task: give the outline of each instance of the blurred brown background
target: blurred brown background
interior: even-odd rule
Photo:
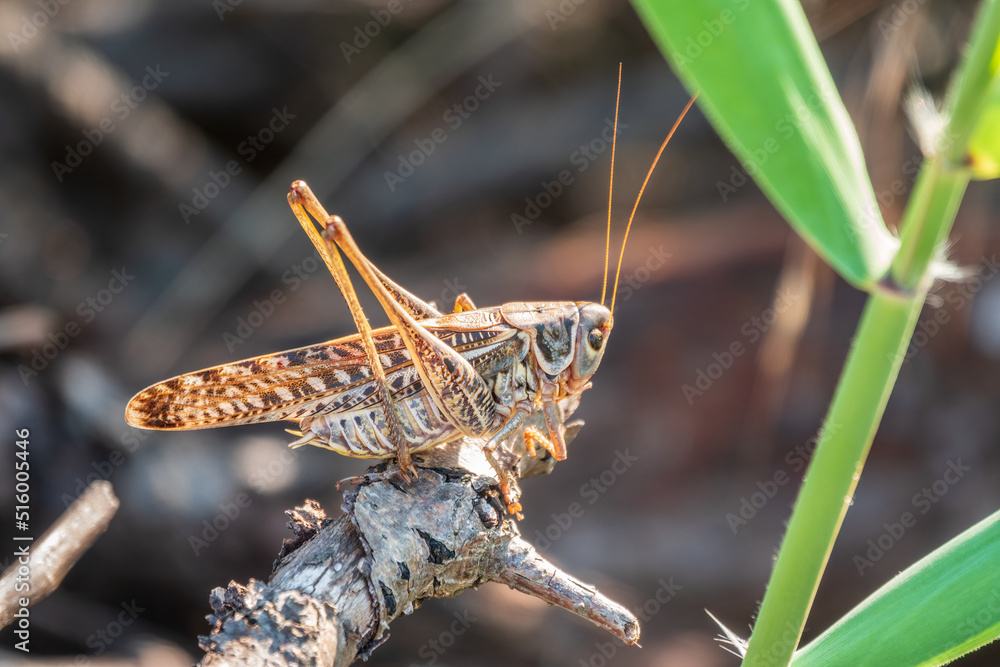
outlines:
[[[490,2],[315,2],[43,0],[0,4],[0,489],[12,489],[15,428],[31,429],[32,525],[39,535],[91,477],[109,479],[123,503],[109,531],[77,565],[59,592],[32,610],[34,664],[101,664],[114,656],[170,666],[194,660],[212,586],[267,576],[286,532],[284,510],[314,497],[333,515],[341,502],[333,481],[365,469],[364,463],[317,450],[287,452],[281,424],[175,434],[136,432],[123,422],[124,405],[136,390],[180,372],[353,333],[347,309],[285,204],[290,181],[305,178],[328,207],[345,218],[368,257],[414,293],[447,306],[464,290],[481,306],[518,300],[599,298],[615,81],[619,61],[625,63],[616,167],[615,239],[658,143],[688,98],[626,2],[589,0]],[[623,649],[583,620],[493,585],[448,601],[435,600],[393,625],[391,638],[369,661],[375,665],[735,665],[716,643],[708,609],[739,634],[748,634],[800,478],[864,301],[797,241],[696,110],[686,119],[649,186],[628,248],[610,348],[578,415],[588,423],[552,477],[525,482],[523,532],[557,563],[642,613],[644,648]],[[949,256],[981,277],[939,287],[912,346],[816,601],[806,638],[814,636],[900,570],[999,507],[1000,290],[995,188],[974,183],[959,213]],[[808,15],[856,125],[886,220],[898,221],[920,159],[899,102],[915,77],[939,96],[959,57],[975,2],[880,3],[807,1]],[[966,665],[1000,664],[995,647],[961,661]],[[890,529],[904,511],[917,522],[898,537]],[[361,294],[374,324],[386,322],[370,295]],[[17,659],[7,630],[0,662]],[[0,515],[11,517],[13,492],[3,492]]]

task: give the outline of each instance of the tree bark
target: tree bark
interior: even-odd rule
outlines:
[[[211,635],[199,638],[206,653],[200,665],[302,665],[343,667],[366,657],[388,637],[389,623],[402,614],[410,614],[427,598],[452,596],[487,582],[497,582],[565,608],[601,626],[629,645],[638,642],[639,622],[630,612],[542,558],[520,535],[501,498],[495,474],[482,453],[483,441],[462,439],[414,456],[418,477],[408,482],[376,475],[345,494],[344,514],[331,521],[313,500],[289,513],[295,538],[286,540],[268,583],[252,580],[246,586],[233,582],[212,592]],[[520,478],[549,473],[555,462],[545,451],[533,458],[524,455],[523,437],[516,437],[514,450],[505,453]],[[574,411],[579,399],[569,399],[561,404],[564,420]],[[581,423],[566,424],[567,442],[575,435]],[[534,414],[528,425],[541,426]]]
[[[119,505],[111,484],[103,480],[92,483],[69,507],[36,542],[23,536],[15,537],[15,561],[0,577],[0,629],[11,623],[20,610],[32,607],[55,591],[76,562],[106,530]]]

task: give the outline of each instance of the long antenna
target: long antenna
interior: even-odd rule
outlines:
[[[612,212],[612,199],[614,176],[614,164],[618,119],[619,104],[622,73],[622,63],[619,62],[618,85],[616,95],[615,113],[612,144],[611,163],[611,170],[609,186],[608,213],[606,232],[605,260],[602,287],[601,306],[605,302],[609,266],[611,218]]]
[[[628,222],[620,253],[614,284],[612,300],[610,309],[613,315],[620,273],[629,232],[639,204],[645,189],[656,166],[664,150],[683,119],[692,106],[696,99],[698,94],[696,93],[688,102],[679,116],[661,145],[648,171],[644,181],[636,199],[631,213]]]

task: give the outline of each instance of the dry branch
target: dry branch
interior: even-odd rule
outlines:
[[[36,542],[23,542],[28,548],[27,563],[17,560],[0,576],[0,628],[5,627],[14,619],[14,615],[21,606],[19,602],[21,598],[28,598],[30,608],[55,591],[71,568],[105,530],[120,505],[109,482],[97,481],[90,485],[81,495]],[[22,567],[27,568],[30,590],[26,592],[16,589]]]
[[[212,592],[212,635],[200,639],[206,653],[200,665],[309,665],[342,667],[367,656],[388,637],[389,623],[400,615],[412,613],[426,598],[455,596],[465,590],[491,581],[502,583],[583,616],[630,645],[639,641],[639,621],[626,609],[549,563],[524,539],[506,513],[493,472],[482,453],[482,442],[464,439],[414,456],[419,476],[408,483],[397,478],[368,481],[345,495],[344,515],[331,521],[313,500],[289,513],[295,538],[286,542],[268,583],[252,580],[245,586],[233,582]],[[511,457],[521,478],[549,473],[555,463],[547,453],[534,458],[524,456],[521,437]],[[576,408],[576,399],[561,405],[565,418]],[[576,433],[580,424],[567,425],[567,441]]]

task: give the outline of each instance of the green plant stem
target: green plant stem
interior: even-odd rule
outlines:
[[[806,479],[799,494],[750,642],[743,665],[787,665],[797,646],[821,576],[851,499],[923,303],[923,293],[906,300],[877,293],[870,296],[828,415]]]
[[[875,292],[870,296],[825,423],[824,429],[798,498],[744,660],[744,665],[788,665],[795,651],[825,566],[855,489],[929,287],[937,276],[935,264],[971,175],[965,160],[968,141],[998,75],[997,43],[1000,36],[1000,1],[987,0],[979,13],[967,57],[957,77],[947,126],[937,154],[923,164],[903,219],[900,249],[891,266],[891,278],[898,289]]]
[[[907,291],[917,290],[922,281],[928,283],[936,277],[931,265],[937,256],[951,228],[956,212],[970,180],[970,172],[966,169],[949,169],[943,157],[937,156],[922,165],[901,225],[902,233],[900,249],[893,262],[891,272],[893,280],[898,287]]]
[[[995,83],[1000,63],[1000,53],[998,39],[1000,32],[1000,3],[995,0],[986,0],[982,5],[974,22],[968,51],[959,75],[953,82],[955,91],[950,96],[948,132],[942,138],[940,149],[950,166],[961,166],[965,164],[967,146],[974,131],[984,105],[988,100],[991,86]]]
[[[936,277],[931,267],[951,227],[954,216],[971,176],[967,158],[968,145],[997,78],[1000,59],[998,40],[1000,33],[1000,1],[987,0],[982,6],[975,21],[966,58],[954,81],[948,109],[948,122],[945,130],[937,140],[938,152],[927,160],[922,167],[901,225],[901,246],[892,264],[891,275],[897,286],[905,290],[915,290],[921,281],[931,281]]]

